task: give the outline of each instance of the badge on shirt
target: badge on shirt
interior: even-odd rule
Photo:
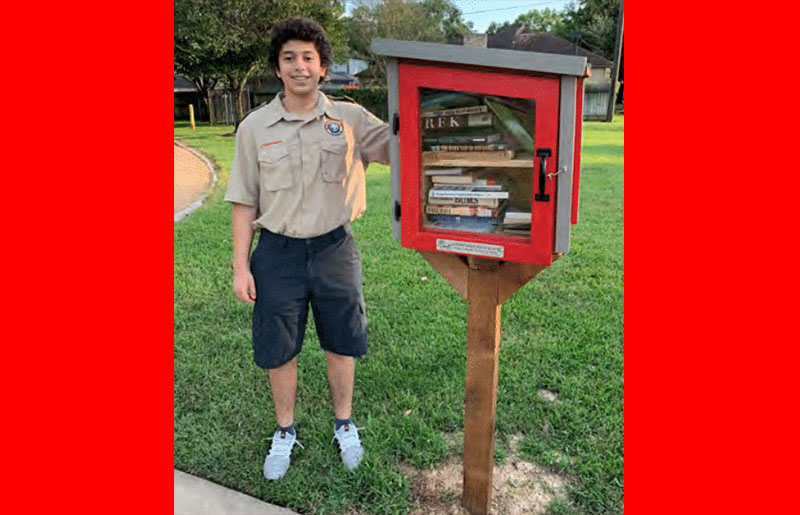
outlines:
[[[339,121],[329,120],[324,123],[325,130],[330,134],[334,136],[342,135],[343,129],[342,125]]]

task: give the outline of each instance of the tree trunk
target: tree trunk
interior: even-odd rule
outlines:
[[[208,107],[210,125],[214,125],[216,122],[216,117],[214,103],[213,94],[213,90],[209,90],[208,93],[207,103]]]

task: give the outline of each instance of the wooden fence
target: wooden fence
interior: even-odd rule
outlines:
[[[229,92],[215,92],[211,98],[214,106],[215,124],[235,124],[235,96]],[[246,113],[251,109],[250,94],[249,90],[245,88],[244,97],[244,112]]]
[[[583,108],[583,120],[599,120],[604,121],[607,115],[608,105],[611,98],[611,87],[609,83],[606,88],[600,87],[596,85],[587,86],[584,91]]]

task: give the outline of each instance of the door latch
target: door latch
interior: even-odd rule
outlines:
[[[548,202],[550,199],[549,195],[544,193],[545,189],[546,169],[546,158],[552,155],[551,149],[541,148],[536,151],[536,155],[540,158],[539,177],[538,183],[539,189],[538,187],[539,192],[534,197],[535,201]]]

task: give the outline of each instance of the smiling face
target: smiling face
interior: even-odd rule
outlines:
[[[304,97],[312,94],[316,95],[317,87],[326,70],[321,64],[320,57],[313,42],[309,42],[298,40],[288,40],[282,46],[278,56],[278,63],[279,67],[275,74],[283,81],[285,94],[297,97]]]

